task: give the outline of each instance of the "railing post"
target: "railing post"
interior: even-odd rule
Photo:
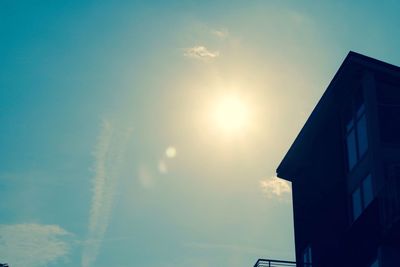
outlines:
[[[277,260],[265,259],[258,259],[256,263],[255,263],[253,267],[296,267],[296,262],[292,261]],[[311,267],[311,264],[310,266],[307,267]]]

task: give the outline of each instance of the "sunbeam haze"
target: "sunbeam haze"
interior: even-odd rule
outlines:
[[[294,260],[294,244],[291,185],[276,178],[276,168],[349,49],[400,65],[398,28],[400,4],[395,1],[324,1],[256,1],[1,1],[0,7],[0,164],[0,263],[7,262],[11,267],[42,266],[120,267],[145,266],[237,267],[250,266],[260,257]]]

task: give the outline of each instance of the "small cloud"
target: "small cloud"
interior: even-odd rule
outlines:
[[[208,50],[205,46],[196,46],[189,48],[185,49],[184,56],[197,59],[204,60],[211,60],[216,58],[220,55],[218,51],[212,51]]]
[[[168,172],[168,168],[166,162],[164,160],[160,160],[158,164],[158,169],[161,174],[166,174]]]
[[[165,153],[168,158],[172,158],[176,157],[177,152],[175,147],[171,146],[170,146],[166,149]]]
[[[68,236],[72,236],[73,235],[57,225],[27,224],[14,224],[12,225],[0,225],[0,259],[4,262],[8,262],[13,267],[24,267],[29,266],[33,267],[46,266],[51,263],[55,262],[69,253],[70,249],[70,244],[64,239]]]
[[[274,197],[283,197],[289,195],[291,192],[291,188],[290,183],[277,177],[271,177],[273,178],[268,178],[260,181],[260,185],[263,191],[267,196],[271,198]]]
[[[229,36],[229,32],[225,29],[213,29],[212,31],[211,29],[211,34],[213,34],[213,35],[218,37],[219,38],[224,39],[228,37]]]

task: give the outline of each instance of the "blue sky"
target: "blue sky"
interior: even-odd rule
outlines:
[[[294,259],[294,248],[290,185],[275,179],[275,169],[349,50],[356,51],[400,66],[399,3],[392,1],[249,1],[70,1],[64,3],[51,1],[1,1],[0,6],[0,126],[0,185],[0,260],[14,267],[39,266],[123,267],[134,266],[230,266],[251,266],[257,258]],[[215,119],[225,102],[234,95],[234,105],[227,110],[235,114],[230,125]]]

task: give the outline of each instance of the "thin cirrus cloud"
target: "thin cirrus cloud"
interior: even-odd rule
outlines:
[[[212,51],[205,47],[205,46],[197,45],[199,46],[189,47],[191,48],[186,48],[184,52],[184,56],[190,58],[207,61],[208,60],[212,60],[220,56],[220,55],[219,51]]]
[[[229,34],[228,30],[224,29],[213,29],[212,31],[211,29],[211,34],[221,39],[224,39],[228,37],[229,35]]]
[[[109,224],[116,189],[125,153],[125,149],[131,135],[131,128],[123,131],[117,129],[109,120],[104,120],[101,131],[98,137],[97,143],[94,151],[95,163],[93,182],[93,192],[89,217],[88,234],[86,242],[83,242],[83,247],[81,263],[81,267],[88,267],[93,265],[97,257],[100,247]]]
[[[272,178],[267,178],[260,181],[260,187],[267,197],[272,198],[277,197],[280,199],[284,199],[284,198],[289,196],[291,192],[291,188],[290,183],[284,180],[277,177],[270,177]]]
[[[29,224],[14,224],[10,225],[0,225],[0,258],[2,262],[6,262],[13,267],[24,267],[28,266],[32,267],[47,266],[48,264],[56,262],[69,254],[71,248],[69,239],[67,238],[73,236],[69,232],[57,225]]]

